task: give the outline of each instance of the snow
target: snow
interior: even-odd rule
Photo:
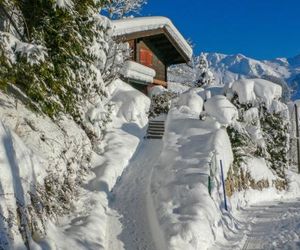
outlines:
[[[60,212],[51,216],[44,214],[38,215],[33,212],[30,221],[36,223],[42,229],[40,234],[35,233],[34,240],[30,242],[31,249],[43,249],[47,248],[56,249],[106,249],[107,230],[109,197],[110,192],[137,149],[145,133],[144,128],[148,121],[147,114],[150,103],[149,98],[122,81],[117,80],[109,86],[112,121],[105,131],[105,136],[95,150],[100,154],[92,153],[92,146],[84,131],[69,118],[63,115],[56,124],[49,118],[35,114],[13,98],[1,93],[0,98],[0,138],[0,165],[1,169],[0,182],[1,193],[13,194],[7,197],[0,195],[1,216],[6,219],[12,215],[17,219],[16,198],[20,199],[25,206],[32,206],[29,192],[35,192],[35,186],[43,186],[45,179],[53,176],[51,188],[57,193],[59,198],[68,200],[63,203],[57,200],[55,195],[51,196],[52,201],[49,205]],[[0,223],[1,240],[0,245],[19,246],[24,246],[17,224],[11,224],[8,219],[6,223]],[[86,114],[93,125],[98,127],[103,115],[103,105],[98,104]],[[71,196],[73,191],[68,189],[76,186],[76,198]],[[11,235],[4,234],[12,229]],[[42,222],[38,219],[42,217]],[[13,242],[10,237],[14,238]]]
[[[145,249],[149,250],[162,249],[167,249],[156,247],[156,245],[159,240],[158,228],[155,227],[155,217],[151,214],[153,211],[151,207],[149,188],[152,170],[156,164],[162,148],[162,142],[159,140],[144,140],[116,185],[113,190],[110,205],[110,213],[107,236],[108,236],[106,248],[111,250],[132,249]]]
[[[157,86],[155,85],[153,86],[148,89],[148,94],[150,98],[156,95],[158,95],[168,90],[162,86]]]
[[[148,97],[133,88],[129,85],[117,79],[110,85],[111,103],[113,107],[112,124],[105,130],[105,136],[97,150],[101,155],[94,154],[92,160],[92,169],[94,173],[86,185],[86,190],[84,190],[78,205],[78,210],[73,217],[66,219],[64,226],[59,226],[64,230],[58,232],[55,230],[52,232],[55,237],[59,234],[64,234],[68,239],[72,239],[74,245],[77,241],[82,243],[75,245],[77,249],[86,249],[87,247],[91,249],[107,249],[106,245],[109,234],[108,229],[110,221],[109,218],[109,202],[112,190],[121,175],[138,148],[145,133],[144,127],[148,121],[146,113],[149,109],[150,101]],[[59,246],[63,249],[69,249],[70,241],[68,244]],[[77,221],[80,223],[70,223],[70,221]]]
[[[129,71],[135,71],[142,74],[149,76],[154,78],[156,74],[155,70],[153,69],[138,63],[133,61],[128,60],[128,61],[125,62],[123,67],[122,69],[124,72]]]
[[[219,124],[212,119],[208,118],[204,121],[199,120],[198,116],[193,112],[186,112],[182,113],[180,108],[173,107],[170,111],[167,119],[164,140],[164,146],[158,162],[154,168],[151,183],[151,194],[153,202],[154,213],[157,219],[160,231],[156,229],[157,232],[162,232],[163,240],[157,247],[157,249],[205,249],[213,243],[216,237],[221,236],[223,231],[221,210],[223,206],[220,197],[219,188],[216,183],[210,198],[208,191],[208,176],[210,172],[214,172],[219,183],[220,170],[218,161],[222,159],[225,171],[227,171],[233,159],[229,139],[225,130],[220,128]]]
[[[244,117],[245,122],[250,123],[254,120],[255,120],[259,119],[259,112],[258,108],[255,107],[251,108],[246,111],[245,110]]]
[[[238,80],[240,81],[235,81],[232,85],[232,89],[236,94],[237,92],[238,98],[240,103],[252,103],[256,98],[256,96],[254,90],[254,81],[250,80]]]
[[[152,83],[156,74],[155,70],[135,62],[131,61],[126,61],[124,64],[123,68],[121,70],[121,74],[126,78],[132,79],[147,83]]]
[[[260,99],[265,103],[267,107],[270,107],[274,99],[279,99],[282,95],[282,87],[276,84],[265,80],[259,79],[254,79],[254,89],[256,96]]]
[[[64,9],[69,9],[73,8],[74,4],[72,0],[56,0],[56,3],[55,1],[54,7],[56,7]]]
[[[191,89],[181,94],[178,99],[176,104],[179,106],[181,110],[186,109],[190,110],[187,112],[192,112],[196,114],[196,116],[200,117],[199,116],[203,109],[203,99],[198,95],[194,89]]]
[[[232,90],[236,93],[237,93],[239,100],[240,103],[252,103],[257,100],[265,103],[267,108],[269,109],[271,107],[273,100],[278,100],[282,95],[282,87],[277,84],[261,79],[244,79],[237,81],[232,84]]]
[[[56,124],[49,118],[34,113],[21,103],[12,97],[4,94],[0,92],[0,115],[1,119],[0,134],[1,138],[0,145],[0,161],[1,173],[0,180],[1,194],[8,194],[8,197],[1,195],[1,214],[7,223],[1,223],[0,230],[3,237],[0,238],[0,248],[5,244],[9,244],[13,248],[20,247],[25,247],[19,229],[17,208],[22,210],[22,221],[36,226],[35,235],[31,235],[36,242],[29,241],[32,249],[39,249],[40,240],[44,237],[47,230],[46,224],[56,220],[58,216],[72,210],[73,202],[69,202],[74,198],[74,190],[85,175],[90,164],[88,158],[91,151],[91,145],[85,133],[68,117],[62,116]],[[52,194],[50,199],[44,187],[45,182],[50,182],[51,190]],[[48,206],[49,210],[47,214],[43,206]],[[65,199],[63,204],[57,200]],[[27,234],[29,238],[31,237],[29,229]],[[10,232],[7,239],[5,232]],[[2,242],[6,238],[8,242]]]
[[[275,174],[273,173],[267,165],[267,164],[264,158],[251,158],[247,160],[244,167],[243,167],[246,172],[249,172],[251,176],[254,180],[258,181],[263,179],[268,180],[269,180],[271,184],[273,179],[274,181],[276,178]]]
[[[190,86],[185,85],[181,83],[172,82],[168,82],[168,90],[173,91],[171,92],[180,93],[178,94],[185,92],[190,89]]]
[[[47,56],[47,52],[45,47],[31,43],[26,43],[19,40],[15,37],[9,33],[4,32],[0,32],[0,40],[2,45],[3,43],[4,53],[5,53],[7,58],[9,58],[10,62],[8,62],[14,64],[16,61],[17,56],[21,56],[26,58],[27,62],[31,65],[38,64],[44,62]]]
[[[123,19],[112,21],[114,29],[112,35],[121,37],[121,36],[138,32],[144,31],[148,31],[160,29],[165,29],[167,32],[180,47],[189,59],[191,59],[193,54],[193,50],[192,49],[185,39],[176,28],[171,21],[171,20],[165,17],[157,16],[151,17],[137,17],[133,18]]]
[[[225,242],[217,242],[209,249],[214,250],[249,249],[299,249],[299,220],[300,216],[299,211],[300,203],[299,199],[295,199],[291,200],[285,200],[267,201],[259,202],[243,209],[240,213],[236,214],[236,216],[239,221],[239,228],[230,235]],[[274,196],[274,192],[268,192],[269,197]],[[261,192],[257,192],[256,195],[259,196]]]
[[[206,113],[215,119],[220,123],[224,125],[228,125],[233,123],[238,117],[238,113],[236,107],[224,96],[220,95],[216,95],[209,99],[207,101],[204,105]]]
[[[118,120],[114,121],[114,123],[135,123],[141,127],[146,126],[148,119],[146,115],[149,110],[150,106],[150,99],[142,93],[121,80],[117,79],[112,83],[116,88],[111,92],[112,97],[111,100],[115,114],[115,115]]]
[[[13,249],[20,245],[23,245],[23,241],[20,234],[16,233],[19,229],[16,222],[17,218],[16,213],[18,208],[17,201],[25,206],[30,204],[30,197],[27,193],[33,190],[31,184],[36,184],[45,178],[46,173],[41,166],[45,163],[42,158],[37,156],[22,142],[18,136],[14,133],[0,121],[0,167],[1,171],[0,180],[0,207],[1,213],[0,236],[0,247],[4,249]],[[11,235],[6,235],[2,233],[6,231],[11,231]],[[30,245],[32,248],[35,244],[30,240]],[[28,227],[24,228],[29,236]],[[15,240],[10,239],[13,235]]]

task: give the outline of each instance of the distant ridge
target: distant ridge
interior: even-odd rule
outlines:
[[[284,79],[288,84],[294,88],[300,85],[300,55],[290,58],[278,58],[271,60],[257,60],[241,54],[228,55],[220,53],[203,53],[207,60],[211,69],[215,76],[217,84],[226,84],[242,78],[252,78],[256,77],[260,78],[265,75],[269,75]],[[180,65],[170,69],[170,74],[169,81],[186,82],[188,79],[197,78],[197,72],[193,72],[188,66]],[[298,88],[297,90],[292,99],[300,98],[300,93]]]

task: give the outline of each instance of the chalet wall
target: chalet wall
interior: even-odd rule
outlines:
[[[136,54],[136,61],[149,67],[154,69],[156,71],[156,75],[155,79],[166,81],[167,81],[166,70],[166,66],[155,52],[149,48],[143,40],[138,40],[136,46],[136,52],[133,50],[133,54],[132,56],[134,60],[134,54],[135,52]],[[140,50],[143,49],[149,51],[153,54],[152,59],[152,65],[147,65],[141,62],[140,59]],[[134,50],[134,43],[131,42],[130,44]]]

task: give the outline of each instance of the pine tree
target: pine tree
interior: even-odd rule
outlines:
[[[200,55],[197,62],[196,63],[196,67],[198,75],[198,79],[196,83],[199,87],[206,87],[212,85],[215,81],[214,76],[210,69],[209,68],[208,62],[205,56],[204,55]]]

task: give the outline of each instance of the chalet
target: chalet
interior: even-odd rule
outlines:
[[[124,79],[135,87],[146,93],[148,88],[154,85],[161,85],[167,88],[167,83],[168,79],[167,72],[168,67],[176,64],[187,63],[191,60],[193,52],[192,49],[187,42],[169,19],[165,17],[141,17],[137,18],[125,19],[113,21],[113,35],[116,41],[121,42],[128,43],[132,52],[130,60],[125,63],[121,73]]]

